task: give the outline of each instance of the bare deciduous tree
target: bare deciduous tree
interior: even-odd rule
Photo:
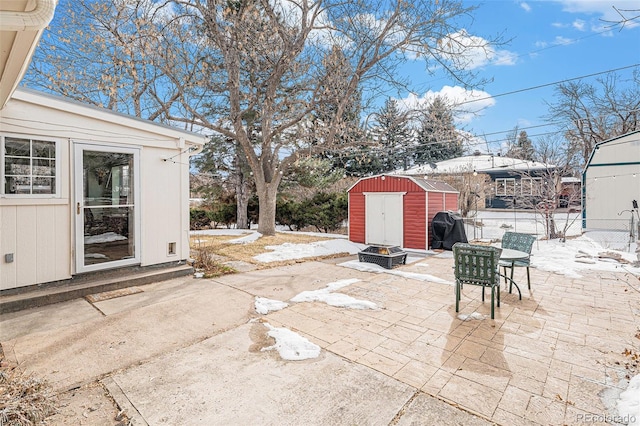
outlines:
[[[471,17],[475,6],[465,7],[460,0],[417,1],[391,0],[346,1],[340,0],[178,0],[162,2],[147,0],[115,0],[102,7],[100,2],[82,0],[83,10],[88,12],[88,20],[73,28],[73,7],[69,26],[53,28],[62,37],[74,38],[79,34],[89,46],[79,57],[90,67],[92,58],[100,58],[92,71],[81,75],[63,73],[65,67],[75,63],[65,60],[79,53],[71,50],[78,44],[58,39],[56,43],[70,50],[59,56],[51,49],[44,52],[53,54],[38,71],[51,90],[85,100],[93,87],[100,92],[92,101],[111,108],[126,109],[120,103],[127,101],[134,114],[147,118],[205,128],[237,142],[244,152],[254,178],[260,206],[259,232],[271,236],[275,231],[276,194],[283,176],[310,147],[304,144],[310,115],[325,103],[331,103],[332,115],[325,117],[322,148],[330,148],[349,123],[345,111],[357,93],[362,93],[364,103],[394,87],[407,89],[411,82],[398,71],[401,64],[417,58],[425,63],[426,69],[443,68],[459,83],[468,87],[477,82],[469,66],[476,55],[484,50],[487,54],[498,41],[469,36],[464,20]],[[349,59],[349,66],[325,66],[332,57]],[[59,74],[70,83],[59,84]],[[98,85],[92,75],[105,81]],[[73,91],[82,84],[86,91]]]
[[[581,192],[571,184],[566,186],[563,182],[563,177],[573,177],[577,170],[577,159],[579,155],[572,145],[567,145],[561,138],[553,137],[540,138],[536,146],[535,155],[542,163],[547,164],[547,168],[534,174],[530,173],[522,173],[520,181],[516,188],[516,195],[514,199],[516,206],[534,211],[538,216],[538,221],[544,226],[546,238],[563,238],[569,228],[579,217],[571,214],[571,209],[566,209],[566,216],[560,224],[556,221],[560,216],[560,207],[569,207],[573,205],[580,205]]]
[[[557,101],[549,106],[549,120],[554,121],[562,120],[567,123],[564,127],[566,140],[581,151],[582,164],[586,164],[595,145],[599,142],[640,129],[640,69],[636,68],[630,81],[622,81],[616,74],[609,74],[605,77],[597,80],[597,84],[586,83],[581,81],[562,83],[556,87]]]

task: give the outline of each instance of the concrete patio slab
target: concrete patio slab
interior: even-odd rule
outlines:
[[[21,311],[3,314],[0,317],[0,342],[7,342],[19,337],[37,333],[51,331],[101,318],[103,316],[84,299],[74,299],[74,300]]]
[[[369,368],[348,361],[329,352],[316,359],[300,362],[282,361],[277,353],[259,351],[266,343],[250,339],[255,334],[266,334],[267,329],[262,323],[243,325],[181,350],[168,354],[153,361],[111,376],[148,424],[252,424],[271,425],[294,424],[316,425],[339,424],[389,424],[415,391],[412,387]]]
[[[139,307],[114,313],[106,316],[101,315],[83,322],[57,328],[31,332],[2,342],[2,346],[8,359],[19,364],[30,372],[48,379],[56,389],[62,390],[84,384],[111,372],[197,342],[247,321],[253,298],[248,294],[209,281],[188,279],[189,284],[176,289],[170,298],[161,297],[153,304],[146,303]],[[117,303],[117,298],[99,303],[104,305]],[[53,309],[54,305],[37,309]],[[139,294],[124,297],[138,298]]]

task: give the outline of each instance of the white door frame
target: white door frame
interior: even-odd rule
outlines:
[[[140,264],[141,260],[141,219],[140,196],[140,148],[114,146],[86,143],[74,143],[74,169],[75,173],[73,184],[74,201],[72,205],[72,214],[74,218],[75,240],[74,246],[75,256],[75,273],[81,273]],[[130,258],[89,265],[85,265],[85,240],[84,229],[85,217],[84,210],[89,207],[84,205],[83,155],[85,151],[132,154],[133,158],[133,221],[134,255]]]

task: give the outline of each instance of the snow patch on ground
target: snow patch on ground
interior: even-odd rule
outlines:
[[[245,244],[254,242],[259,239],[262,235],[263,234],[257,232],[253,232],[243,237],[242,237],[228,241],[229,243],[234,244]]]
[[[262,348],[263,351],[277,350],[282,359],[294,361],[317,358],[320,354],[321,348],[302,336],[292,331],[285,328],[276,328],[265,322],[265,326],[269,328],[268,335],[277,341],[273,346]]]
[[[340,293],[332,293],[335,291],[359,281],[359,279],[345,279],[330,283],[325,288],[312,291],[304,291],[293,297],[290,301],[298,303],[301,302],[312,302],[317,301],[325,303],[331,306],[355,309],[378,309],[378,306],[374,303],[369,301],[359,300],[348,295]]]
[[[452,281],[445,280],[435,276],[427,274],[423,274],[403,271],[402,270],[388,269],[373,263],[361,262],[357,260],[353,260],[337,264],[340,266],[353,269],[364,272],[390,274],[420,281],[426,281],[440,284],[453,285]]]
[[[298,259],[309,257],[325,256],[340,253],[356,254],[363,246],[344,239],[334,239],[330,240],[305,244],[301,244],[287,243],[276,246],[266,246],[265,248],[272,251],[258,255],[253,258],[259,261],[267,263],[272,262],[285,260]]]
[[[276,311],[281,310],[287,307],[288,303],[282,301],[276,300],[260,297],[256,297],[254,303],[256,312],[260,314],[265,315],[272,311]]]
[[[628,421],[628,426],[636,426],[640,425],[640,374],[633,377],[629,382],[627,389],[620,394],[617,404],[618,418],[620,418],[624,421]]]
[[[607,250],[591,239],[585,236],[580,237],[562,242],[555,240],[535,242],[532,251],[531,266],[542,270],[559,274],[572,278],[581,278],[586,271],[619,271],[623,269],[636,275],[640,275],[640,269],[630,264],[637,260],[635,254],[626,252],[614,251],[625,261],[630,263],[623,263],[610,259],[602,259],[597,256],[604,252],[613,250]]]
[[[478,320],[482,320],[486,318],[486,315],[481,314],[477,312],[474,312],[468,315],[464,314],[460,314],[458,315],[458,319],[465,321]]]

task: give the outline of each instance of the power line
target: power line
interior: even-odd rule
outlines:
[[[626,66],[599,72],[581,76],[562,80],[521,89],[490,96],[461,102],[455,105],[461,105],[495,98],[510,95],[541,88],[555,85],[567,82],[595,76],[618,71],[631,68],[640,66],[640,62],[635,64]]]

